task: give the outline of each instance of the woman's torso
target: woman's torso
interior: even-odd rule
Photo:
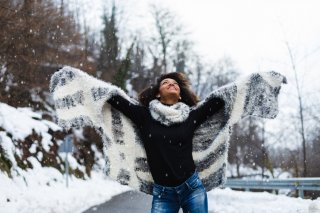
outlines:
[[[165,186],[177,186],[184,182],[196,170],[192,156],[192,140],[194,131],[191,126],[189,119],[185,120],[184,122],[166,126],[153,119],[147,107],[145,111],[142,122],[138,128],[146,151],[148,162],[154,181],[158,184]]]

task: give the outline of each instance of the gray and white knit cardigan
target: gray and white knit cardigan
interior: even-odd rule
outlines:
[[[50,90],[53,96],[58,119],[58,124],[65,129],[75,127],[92,126],[98,131],[103,139],[107,162],[106,174],[113,179],[123,184],[139,190],[148,194],[152,193],[153,180],[147,162],[144,147],[136,127],[131,121],[120,112],[113,108],[106,101],[116,94],[120,95],[128,100],[133,104],[139,104],[136,100],[132,99],[121,89],[109,83],[97,79],[78,69],[66,66],[52,75],[50,83]],[[278,112],[278,103],[277,99],[282,83],[286,83],[286,78],[278,73],[272,71],[254,74],[215,90],[206,98],[190,109],[197,108],[211,97],[221,97],[225,102],[225,108],[202,123],[195,132],[193,140],[193,158],[200,177],[207,191],[225,183],[225,176],[228,148],[228,142],[232,125],[244,117],[250,115],[266,118],[275,118]]]

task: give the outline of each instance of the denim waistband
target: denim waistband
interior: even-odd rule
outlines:
[[[159,190],[163,191],[167,191],[178,192],[178,193],[183,191],[189,188],[187,187],[190,186],[195,180],[199,179],[198,173],[195,171],[186,181],[179,185],[174,187],[170,187],[164,186],[154,183],[154,187]]]

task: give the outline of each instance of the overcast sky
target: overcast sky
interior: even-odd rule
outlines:
[[[320,66],[319,62],[315,65],[312,59],[319,58],[320,54],[320,2],[316,0],[228,0],[221,1],[214,0],[118,0],[114,1],[121,7],[124,19],[123,22],[129,28],[137,31],[146,32],[146,28],[150,23],[150,14],[149,5],[152,3],[168,8],[175,13],[190,34],[190,38],[195,42],[195,47],[198,53],[202,55],[205,59],[214,61],[223,56],[227,55],[234,59],[241,71],[248,73],[272,69],[277,70],[284,70],[281,72],[288,72],[288,55],[284,41],[289,41],[296,57],[300,64],[304,64],[304,69],[312,69],[316,66]],[[103,8],[103,0],[96,0],[94,4],[88,0],[69,0],[83,6],[86,13],[90,20],[94,20],[91,27],[101,28],[101,21],[100,19]],[[304,63],[300,62],[304,58]]]

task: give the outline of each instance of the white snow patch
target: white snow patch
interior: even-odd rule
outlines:
[[[209,212],[214,213],[280,213],[308,213],[308,208],[312,201],[304,199],[298,198],[294,198],[288,197],[284,195],[276,195],[265,192],[249,192],[235,191],[228,188],[224,189],[215,189],[209,192],[208,193],[208,204]]]
[[[49,128],[56,130],[61,129],[57,125],[49,121],[39,120],[35,120],[42,118],[38,113],[32,112],[30,108],[19,108],[17,109],[6,104],[0,102],[0,126],[4,129],[9,133],[12,134],[13,139],[18,140],[22,140],[29,135],[32,134],[32,130],[46,138],[46,141],[50,141],[51,135],[47,133]],[[45,143],[44,147],[47,145]]]
[[[14,157],[15,149],[15,147],[11,139],[11,138],[6,135],[6,132],[0,131],[0,145],[4,151],[4,152],[6,156],[10,161],[11,162],[13,167],[16,167],[17,165],[16,161]]]
[[[102,172],[92,172],[90,180],[85,180],[74,178],[69,179],[69,186],[67,189],[65,182],[65,177],[58,170],[51,168],[40,168],[35,159],[33,160],[29,158],[35,168],[27,171],[19,170],[20,176],[16,175],[13,179],[8,178],[6,175],[0,172],[0,208],[2,213],[27,213],[31,212],[36,213],[48,212],[63,213],[68,213],[81,212],[92,206],[102,203],[108,200],[113,196],[129,190],[130,188],[123,186],[116,182],[110,180],[105,177]]]

